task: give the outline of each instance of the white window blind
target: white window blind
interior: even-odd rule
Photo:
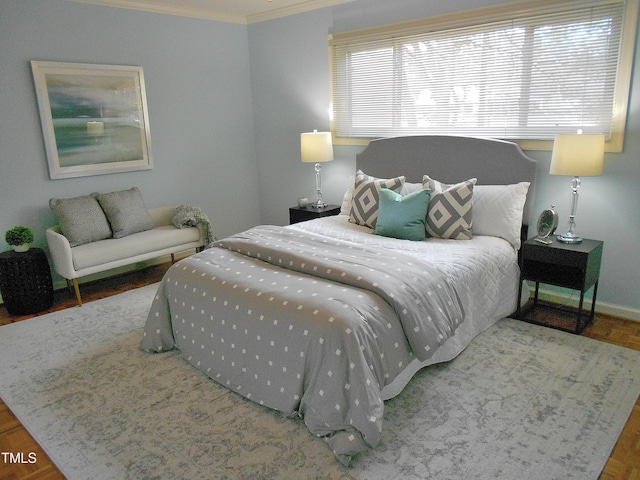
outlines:
[[[412,27],[409,33],[387,31],[383,34],[337,35],[330,39],[333,127],[336,137],[378,137],[421,134],[452,134],[488,136],[506,139],[552,139],[556,133],[575,133],[578,128],[585,133],[611,134],[615,109],[618,63],[622,36],[624,0],[583,8],[572,8],[566,11],[532,14],[530,9],[526,16],[441,29],[432,27],[423,33]]]

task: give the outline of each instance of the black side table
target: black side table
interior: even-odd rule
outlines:
[[[580,298],[575,330],[567,330],[573,333],[581,333],[584,328],[594,320],[595,308],[601,262],[603,251],[603,241],[586,239],[581,244],[570,244],[562,243],[554,238],[551,244],[546,245],[531,239],[523,243],[520,253],[521,257],[520,295],[522,290],[522,281],[526,279],[535,281],[535,291],[533,308],[537,307],[539,284],[542,283],[554,285],[580,291]],[[591,311],[585,322],[583,318],[583,305],[585,292],[593,287]],[[521,311],[519,302],[515,318],[535,323],[526,317],[526,313]]]
[[[310,203],[307,207],[293,207],[289,208],[290,224],[296,223],[322,217],[338,215],[340,212],[341,207],[337,205],[330,205],[320,208],[312,207]]]
[[[9,251],[0,254],[0,291],[8,312],[13,315],[38,313],[51,307],[53,303],[53,289],[51,272],[46,253],[41,248],[31,248],[26,252],[19,252]]]

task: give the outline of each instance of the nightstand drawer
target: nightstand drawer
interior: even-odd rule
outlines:
[[[585,265],[588,257],[601,258],[603,242],[595,240],[583,240],[582,244],[572,245],[562,244],[555,239],[551,245],[546,245],[530,240],[523,245],[523,250],[522,254],[524,259],[529,259],[562,265],[575,266]]]
[[[585,255],[581,252],[562,250],[553,247],[553,245],[546,246],[541,244],[540,246],[536,245],[532,247],[528,245],[523,249],[523,260],[528,260],[552,264],[572,266],[580,265],[584,264],[585,259]]]
[[[291,224],[328,216],[334,216],[339,214],[341,207],[337,205],[330,205],[320,208],[313,207],[310,205],[306,207],[293,207],[289,208],[290,218],[290,224]]]
[[[549,263],[538,261],[534,259],[523,259],[521,273],[523,278],[530,279],[534,279],[538,282],[548,284],[579,290],[583,289],[584,270],[578,267],[562,265],[555,263]]]

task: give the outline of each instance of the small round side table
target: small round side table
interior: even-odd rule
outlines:
[[[53,303],[53,289],[51,272],[46,253],[40,248],[31,248],[25,252],[19,252],[9,251],[0,253],[0,291],[8,312],[13,315],[37,313],[51,307]]]

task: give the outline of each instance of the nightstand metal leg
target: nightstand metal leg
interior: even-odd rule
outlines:
[[[518,294],[516,302],[517,302],[516,309],[515,317],[520,319],[522,312],[522,299],[523,283],[524,281],[520,275],[519,280],[519,287]]]
[[[576,323],[576,328],[575,333],[581,333],[582,329],[584,328],[582,325],[582,317],[584,298],[585,291],[581,290],[577,316]]]
[[[593,293],[591,306],[589,316],[588,318],[584,320],[584,325],[582,316],[583,312],[584,297],[585,291],[581,291],[581,293],[577,316],[576,327],[575,333],[580,333],[589,325],[593,324],[595,317],[595,309],[598,286],[598,281],[596,281],[593,287]]]
[[[591,310],[590,315],[590,319],[589,323],[591,324],[594,322],[595,316],[595,310],[596,300],[598,288],[598,281],[596,281],[594,285],[594,289],[593,292]]]

